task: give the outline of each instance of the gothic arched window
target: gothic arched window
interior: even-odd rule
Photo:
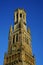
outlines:
[[[18,12],[17,14],[17,23],[18,21]]]
[[[20,13],[20,17],[22,17],[22,13]]]

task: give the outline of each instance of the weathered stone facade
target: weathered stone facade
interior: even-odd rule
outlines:
[[[27,30],[26,23],[26,11],[25,13],[24,9],[17,9],[14,14],[14,25],[12,29],[12,25],[10,28],[8,40],[8,51],[9,52],[5,53],[4,60],[4,65],[35,65],[35,61],[34,57],[32,53],[31,42],[31,38],[30,29],[28,28]]]

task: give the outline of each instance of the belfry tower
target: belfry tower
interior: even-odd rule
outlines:
[[[5,53],[4,60],[4,65],[35,65],[35,59],[32,53],[31,42],[31,38],[30,31],[29,27],[27,30],[26,23],[26,11],[25,13],[24,9],[17,9],[14,13],[14,25],[12,29],[12,25],[10,28],[8,40],[8,51],[9,52]]]

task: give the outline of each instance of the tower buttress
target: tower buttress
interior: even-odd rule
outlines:
[[[12,38],[13,40],[12,35],[13,30],[12,29],[12,24],[10,27],[8,39],[8,53],[12,53]]]

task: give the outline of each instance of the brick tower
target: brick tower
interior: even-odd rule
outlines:
[[[5,53],[4,58],[4,65],[35,65],[35,60],[33,54],[32,54],[31,41],[30,29],[28,28],[27,30],[26,23],[26,11],[25,13],[24,9],[17,9],[16,11],[15,9],[14,16],[14,25],[12,29],[12,25],[10,28],[8,40],[8,51],[9,52]]]

